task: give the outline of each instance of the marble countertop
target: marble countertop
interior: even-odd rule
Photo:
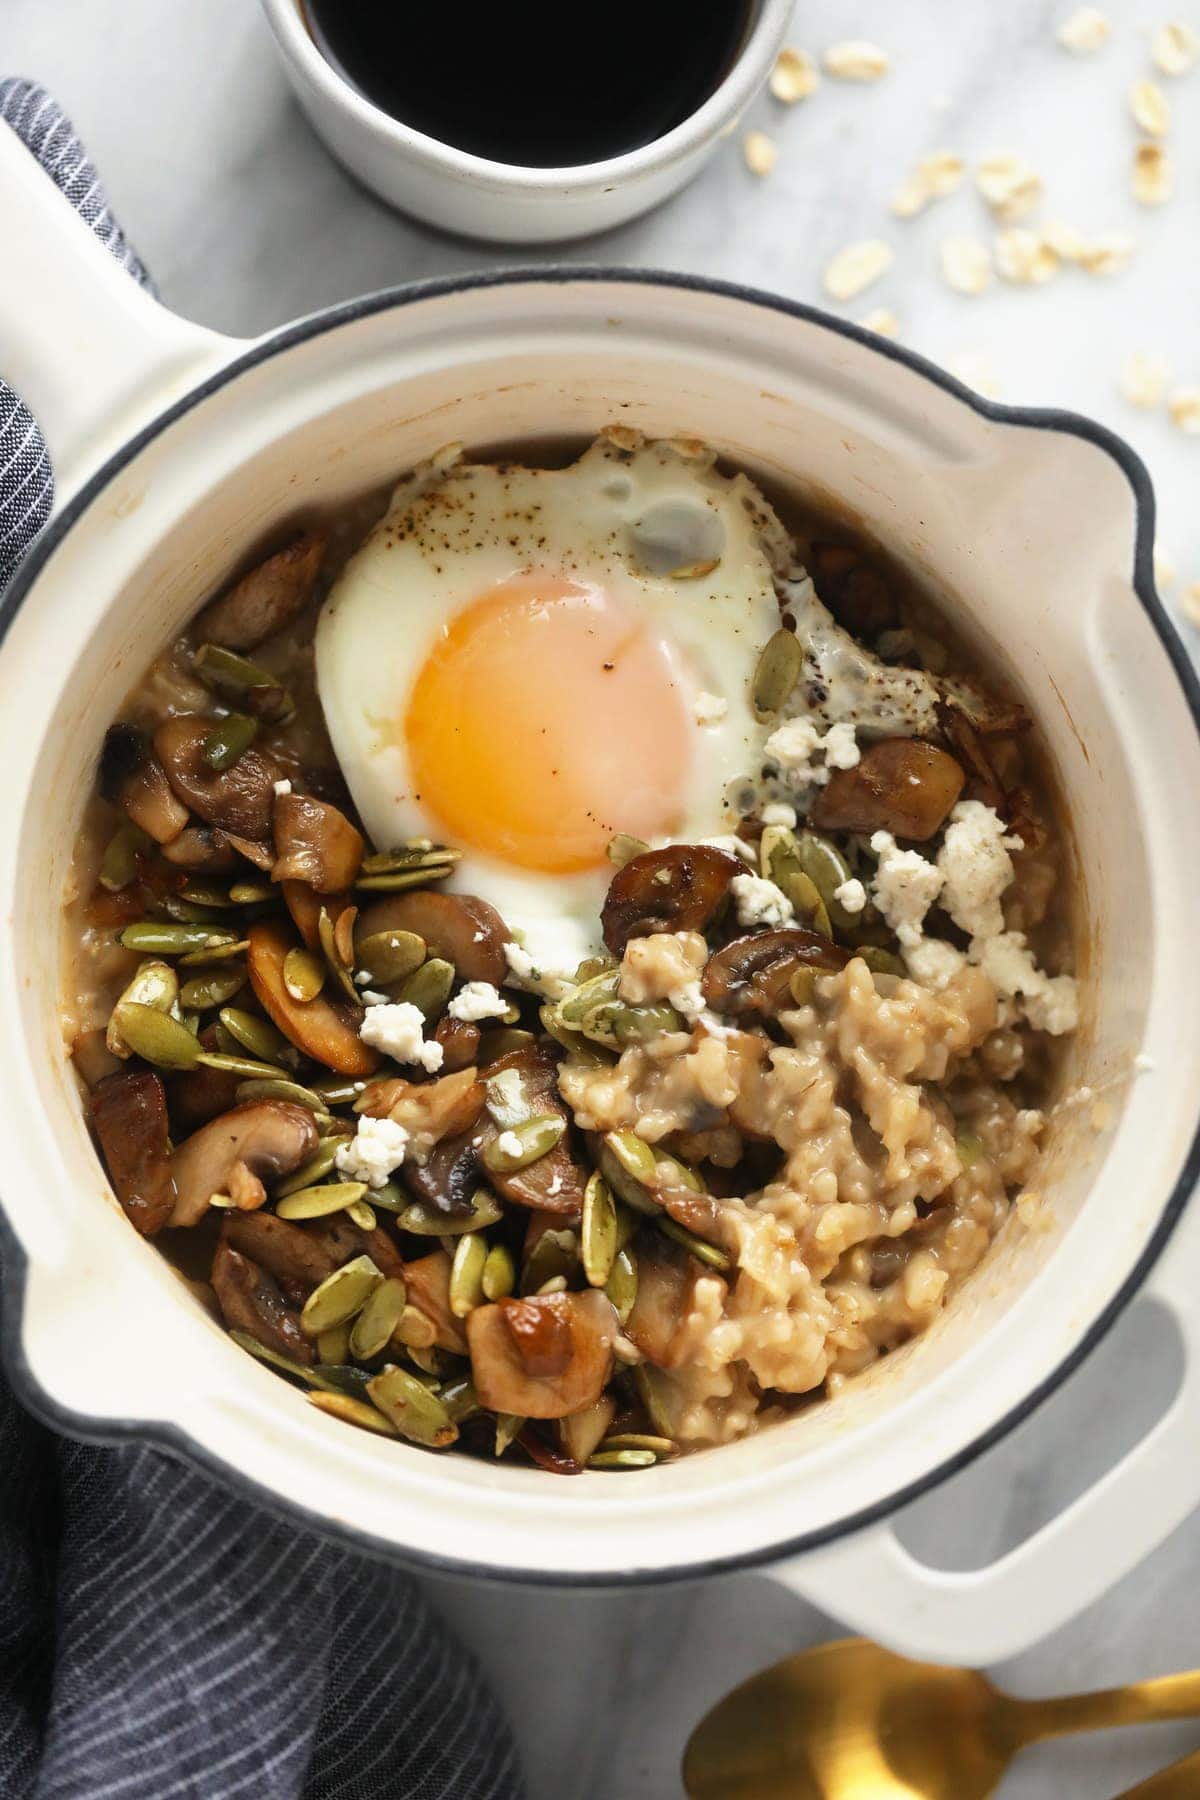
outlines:
[[[703,271],[818,301],[822,267],[847,242],[882,235],[897,250],[892,272],[844,311],[853,318],[881,305],[896,313],[905,342],[989,385],[1005,400],[1059,405],[1096,415],[1129,439],[1149,464],[1160,497],[1160,538],[1178,572],[1168,605],[1200,578],[1200,513],[1193,501],[1200,447],[1158,412],[1138,412],[1119,395],[1119,372],[1131,351],[1165,356],[1180,384],[1199,381],[1197,225],[1200,220],[1200,73],[1170,84],[1178,197],[1157,212],[1139,209],[1128,195],[1133,138],[1125,99],[1130,82],[1145,71],[1154,10],[1135,0],[1109,0],[1113,40],[1098,58],[1072,59],[1053,42],[1067,0],[963,0],[801,0],[792,40],[814,51],[848,35],[873,38],[892,53],[893,71],[875,87],[829,83],[790,112],[763,98],[748,119],[778,140],[779,162],[765,181],[748,174],[735,137],[690,190],[653,216],[560,253],[570,259]],[[365,290],[415,277],[536,258],[453,241],[391,213],[353,183],[318,144],[291,100],[257,8],[241,0],[165,5],[162,0],[5,0],[0,28],[0,73],[33,76],[54,90],[94,151],[119,214],[171,307],[216,327],[247,335]],[[839,1628],[754,1575],[693,1587],[610,1595],[556,1595],[436,1581],[430,1591],[480,1657],[514,1717],[534,1800],[679,1800],[678,1758],[690,1726],[717,1697],[757,1668]],[[958,1567],[994,1556],[1053,1514],[1138,1436],[1169,1398],[1176,1367],[1155,1315],[1135,1309],[1059,1396],[980,1463],[913,1509],[904,1526],[909,1544]],[[938,246],[949,232],[987,233],[980,201],[967,187],[910,223],[890,217],[889,194],[920,155],[939,147],[975,157],[1008,148],[1025,154],[1046,181],[1046,214],[1087,232],[1130,231],[1137,243],[1129,269],[1108,279],[1069,270],[1041,289],[996,285],[976,299],[951,293],[938,274]],[[1200,1666],[1200,1514],[1081,1619],[995,1674],[1020,1693],[1052,1693]],[[1200,1742],[1200,1722],[1079,1740],[1028,1754],[1002,1787],[1005,1800],[1100,1800]]]

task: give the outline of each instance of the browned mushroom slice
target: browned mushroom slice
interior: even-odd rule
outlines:
[[[445,1251],[439,1250],[405,1265],[404,1272],[408,1301],[431,1321],[435,1330],[435,1345],[461,1355],[467,1353],[467,1341],[463,1332],[463,1323],[451,1311],[449,1293],[452,1259]]]
[[[996,772],[982,735],[962,708],[953,702],[943,701],[938,706],[938,719],[947,745],[968,776],[966,791],[967,796],[993,808],[1002,817],[1008,817],[1008,803],[1004,788]]]
[[[415,1198],[449,1217],[474,1211],[476,1193],[485,1178],[479,1159],[479,1148],[471,1131],[439,1142],[422,1161],[407,1159],[401,1172],[404,1186]]]
[[[413,932],[424,940],[429,957],[449,960],[462,980],[480,980],[499,986],[508,975],[503,946],[512,936],[499,913],[480,897],[425,889],[396,894],[365,907],[358,920],[356,934],[359,941],[382,931]]]
[[[340,1213],[313,1221],[304,1227],[332,1258],[335,1268],[359,1256],[368,1255],[385,1277],[404,1277],[405,1266],[396,1243],[385,1227],[379,1226],[364,1231],[344,1214]]]
[[[311,595],[320,570],[326,543],[323,533],[302,532],[283,549],[241,577],[230,591],[204,609],[193,624],[193,635],[196,641],[213,643],[237,651],[249,651],[282,629],[299,611]]]
[[[180,836],[188,822],[188,809],[176,796],[161,765],[152,754],[149,741],[144,733],[129,725],[117,723],[107,731],[101,755],[98,784],[104,798],[121,807],[136,824],[158,843],[167,844]]]
[[[795,1004],[790,991],[791,978],[800,968],[830,973],[844,967],[851,953],[817,933],[799,926],[742,936],[709,957],[701,979],[701,990],[707,1005],[715,1011],[730,1014],[756,1013],[769,1017]]]
[[[207,825],[193,825],[187,827],[171,842],[162,846],[162,856],[174,866],[193,872],[202,872],[215,874],[228,873],[237,867],[237,858],[233,847],[222,833]]]
[[[274,862],[274,852],[271,844],[229,832],[219,834],[237,853],[263,872],[270,872]]]
[[[662,931],[705,931],[725,902],[732,879],[742,867],[736,857],[708,845],[673,845],[635,856],[616,873],[609,887],[601,914],[604,942],[613,955],[621,956],[629,939]]]
[[[304,881],[284,880],[281,885],[284,901],[307,949],[314,951],[320,951],[319,918],[323,908],[329,915],[331,921],[335,926],[341,914],[351,902],[348,894],[319,894]]]
[[[166,1081],[170,1118],[177,1133],[188,1134],[222,1113],[228,1113],[236,1104],[236,1091],[240,1077],[223,1070],[199,1065],[193,1070],[172,1074]],[[215,1048],[217,1035],[210,1028],[201,1034],[201,1042],[208,1048]]]
[[[873,638],[899,621],[897,603],[890,586],[878,570],[871,566],[855,547],[815,541],[811,547],[812,565],[810,570],[820,599],[841,626],[858,638]]]
[[[510,1069],[518,1073],[529,1115],[557,1114],[565,1120],[568,1130],[549,1151],[524,1167],[509,1171],[489,1170],[489,1182],[505,1200],[531,1209],[557,1214],[577,1213],[581,1207],[589,1172],[572,1150],[571,1115],[558,1090],[556,1061],[538,1045],[527,1045],[510,1052],[480,1071],[486,1079]],[[501,1128],[485,1111],[473,1135],[479,1150],[499,1136]]]
[[[443,1049],[442,1069],[448,1073],[461,1071],[476,1063],[481,1037],[480,1028],[476,1023],[451,1017],[447,1014],[439,1021],[434,1033],[434,1039]]]
[[[919,739],[888,737],[868,746],[855,767],[835,770],[825,788],[820,791],[810,814],[814,827],[828,831],[844,830],[866,835],[881,829],[902,840],[923,841],[937,833],[962,791],[966,777],[959,763],[944,751]]]
[[[296,1169],[315,1152],[319,1136],[311,1111],[290,1102],[276,1100],[246,1103],[207,1123],[177,1147],[170,1161],[176,1194],[170,1223],[175,1226],[193,1226],[204,1214],[214,1193],[228,1192],[231,1173],[239,1162],[262,1181],[272,1181]]]
[[[321,894],[331,894],[351,887],[362,863],[364,838],[338,808],[309,796],[292,793],[280,795],[275,800],[273,824],[276,859],[272,871],[272,880],[303,882]]]
[[[97,1028],[76,1034],[71,1046],[71,1056],[76,1071],[83,1083],[90,1089],[97,1087],[106,1077],[120,1073],[125,1067],[125,1062],[108,1048],[106,1028]]]
[[[314,1362],[314,1348],[301,1330],[298,1318],[287,1306],[275,1279],[223,1240],[218,1246],[213,1263],[211,1281],[227,1327],[244,1332],[263,1345],[307,1366]]]
[[[597,1401],[612,1371],[612,1347],[618,1328],[615,1310],[600,1289],[579,1293],[563,1293],[523,1299],[510,1299],[476,1308],[466,1319],[473,1382],[482,1405],[494,1411],[532,1418],[561,1418]]]
[[[484,1087],[473,1068],[444,1075],[434,1081],[415,1083],[399,1078],[385,1078],[366,1086],[354,1110],[372,1117],[390,1117],[407,1131],[418,1155],[443,1140],[468,1132],[475,1124],[484,1102]]]
[[[516,1442],[537,1466],[550,1473],[561,1475],[574,1475],[582,1473],[583,1465],[561,1449],[554,1446],[531,1427],[527,1426],[517,1435]]]
[[[938,684],[944,698],[962,709],[978,732],[984,735],[1013,734],[1027,730],[1032,722],[1030,715],[1018,700],[998,697],[961,674],[940,676]]]
[[[339,1257],[332,1246],[313,1231],[280,1218],[269,1212],[230,1213],[222,1224],[221,1239],[280,1282],[306,1289],[316,1286],[350,1257]]]
[[[379,1055],[359,1038],[358,1027],[364,1014],[348,1000],[328,997],[324,991],[309,1001],[298,1001],[288,993],[283,976],[284,960],[296,943],[286,927],[275,920],[259,920],[248,931],[247,969],[254,993],[271,1020],[298,1049],[335,1072],[356,1078],[372,1075],[379,1065]]]
[[[154,748],[173,790],[205,821],[236,836],[257,841],[269,838],[279,768],[274,760],[251,746],[228,769],[216,770],[204,760],[204,747],[214,721],[203,716],[183,714],[163,720],[154,733]]]
[[[115,1194],[130,1221],[143,1236],[152,1236],[169,1221],[174,1201],[166,1103],[162,1080],[150,1071],[124,1070],[103,1078],[90,1095],[91,1117]]]
[[[648,1361],[665,1370],[678,1367],[692,1351],[686,1322],[693,1308],[695,1284],[702,1279],[719,1282],[724,1293],[726,1283],[685,1253],[658,1240],[646,1242],[649,1233],[638,1239],[638,1281],[636,1298],[624,1326],[625,1333]]]

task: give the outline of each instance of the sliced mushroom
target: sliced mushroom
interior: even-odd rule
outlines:
[[[203,752],[213,721],[200,715],[181,714],[164,720],[154,732],[154,749],[173,789],[201,818],[235,836],[257,841],[269,838],[279,767],[273,759],[251,746],[227,769],[216,771],[205,761]]]
[[[363,1012],[347,1000],[329,997],[324,991],[311,1000],[299,1001],[291,997],[284,983],[283,965],[289,951],[296,943],[285,925],[273,920],[259,920],[248,928],[247,971],[256,997],[272,1021],[297,1048],[335,1072],[356,1078],[372,1075],[379,1065],[379,1055],[362,1041],[357,1033]]]
[[[635,1302],[625,1322],[624,1331],[648,1361],[663,1369],[677,1368],[690,1354],[692,1348],[686,1322],[693,1309],[695,1284],[701,1279],[719,1282],[724,1293],[726,1283],[683,1252],[648,1233],[639,1238],[637,1258],[638,1280]]]
[[[222,1241],[218,1246],[213,1263],[211,1281],[226,1324],[230,1329],[243,1331],[267,1348],[275,1350],[306,1366],[314,1362],[314,1348],[301,1331],[297,1315],[288,1308],[275,1280],[259,1266]]]
[[[478,1057],[481,1034],[478,1023],[454,1018],[447,1014],[439,1021],[434,1033],[434,1039],[443,1049],[442,1069],[449,1073],[462,1071],[475,1063]]]
[[[383,1226],[364,1231],[343,1213],[313,1221],[306,1228],[333,1259],[333,1266],[337,1267],[359,1256],[367,1255],[385,1277],[404,1277],[405,1266],[395,1241]]]
[[[237,651],[249,651],[280,630],[296,615],[311,596],[322,562],[326,541],[323,533],[302,532],[285,547],[240,578],[231,590],[204,609],[193,624],[195,641],[213,643]]]
[[[171,1161],[165,1092],[160,1078],[147,1070],[122,1070],[101,1080],[90,1096],[91,1118],[117,1199],[137,1231],[148,1237],[158,1232],[170,1219],[175,1198],[171,1175]]]
[[[407,1159],[401,1172],[404,1186],[415,1198],[448,1217],[470,1213],[475,1209],[475,1196],[485,1177],[479,1157],[479,1149],[471,1132],[440,1141],[423,1160]]]
[[[205,1214],[212,1194],[226,1192],[234,1166],[241,1163],[263,1181],[273,1181],[297,1168],[315,1152],[319,1137],[312,1113],[305,1108],[286,1101],[259,1101],[241,1105],[203,1126],[177,1147],[170,1161],[176,1194],[170,1223],[176,1227],[192,1226]]]
[[[312,1230],[260,1210],[255,1212],[230,1214],[222,1224],[221,1239],[268,1273],[277,1281],[309,1290],[317,1285],[350,1257],[338,1256],[331,1245]]]
[[[158,843],[167,844],[179,837],[188,824],[189,810],[176,796],[161,765],[155,758],[146,735],[130,725],[116,724],[106,734],[100,760],[99,787],[104,798],[121,807],[136,824]]]
[[[272,846],[268,843],[229,832],[220,833],[224,839],[237,853],[263,872],[270,872],[274,862],[274,854]]]
[[[621,956],[629,939],[663,931],[704,931],[724,905],[733,878],[742,866],[735,857],[714,847],[705,845],[674,845],[636,855],[618,871],[610,884],[601,914],[604,942],[613,955]]]
[[[442,1141],[470,1131],[479,1116],[485,1097],[484,1087],[473,1068],[442,1076],[433,1082],[413,1083],[400,1078],[376,1081],[365,1088],[356,1105],[356,1111],[374,1117],[389,1117],[404,1127],[418,1156]]]
[[[309,796],[292,793],[275,797],[273,825],[276,859],[272,871],[272,880],[303,882],[321,894],[332,894],[351,887],[360,869],[364,849],[363,837],[338,808]]]
[[[321,949],[319,922],[322,908],[328,913],[331,921],[335,926],[341,914],[351,904],[348,894],[320,894],[304,881],[284,880],[281,885],[284,901],[307,949],[315,952]]]
[[[193,825],[187,827],[171,842],[162,846],[162,855],[172,865],[189,871],[216,874],[228,873],[237,867],[237,858],[233,847],[222,833],[207,825]]]
[[[939,705],[938,716],[943,735],[950,750],[968,776],[966,788],[967,797],[991,807],[1003,818],[1007,818],[1009,810],[1006,793],[996,771],[982,735],[964,710],[956,703],[945,701]]]
[[[466,1320],[474,1386],[482,1404],[493,1411],[533,1418],[562,1418],[594,1403],[601,1395],[612,1371],[612,1347],[619,1327],[614,1307],[600,1289],[577,1293],[563,1293],[524,1299],[510,1299],[476,1308]]]
[[[388,897],[364,908],[357,922],[356,936],[359,942],[382,931],[407,931],[424,939],[429,957],[450,961],[461,980],[480,980],[499,986],[508,975],[503,946],[512,936],[500,915],[488,902],[476,896],[446,893],[435,889],[420,889]]]
[[[851,953],[817,933],[798,926],[739,937],[711,956],[701,978],[701,990],[707,1005],[716,1011],[733,1015],[754,1013],[769,1017],[795,1004],[790,991],[791,978],[801,968],[830,973],[844,967]]]
[[[98,1028],[78,1033],[71,1045],[71,1056],[76,1071],[84,1085],[90,1089],[97,1087],[106,1077],[120,1073],[125,1066],[123,1060],[108,1049],[106,1028]]]
[[[839,624],[857,638],[871,639],[898,623],[898,607],[890,585],[878,571],[863,559],[861,552],[851,546],[815,541],[812,546],[812,574],[821,600]]]
[[[458,1354],[467,1354],[467,1341],[463,1333],[463,1322],[456,1317],[450,1308],[449,1289],[452,1262],[451,1257],[442,1249],[404,1265],[408,1301],[425,1315],[435,1327],[435,1345]]]
[[[537,1466],[549,1473],[561,1475],[574,1475],[582,1473],[583,1465],[561,1449],[550,1443],[532,1427],[527,1426],[519,1432],[515,1441]]]
[[[229,1112],[236,1104],[236,1091],[240,1077],[223,1070],[199,1065],[193,1070],[170,1075],[166,1082],[169,1114],[176,1134],[187,1135],[221,1114]],[[206,1049],[215,1049],[217,1042],[216,1033],[209,1028],[200,1036]]]
[[[912,738],[887,738],[870,745],[853,768],[835,770],[827,785],[819,793],[811,813],[811,821],[819,830],[848,831],[866,835],[881,829],[902,840],[923,841],[936,834],[963,790],[966,774],[955,758],[932,744]]]
[[[490,1184],[508,1201],[534,1210],[557,1214],[577,1213],[580,1209],[589,1172],[572,1150],[572,1117],[558,1090],[556,1061],[537,1044],[517,1048],[487,1066],[480,1074],[486,1078],[514,1069],[519,1075],[529,1115],[557,1114],[566,1122],[567,1131],[549,1151],[524,1167],[510,1171],[489,1171]],[[500,1134],[501,1128],[485,1111],[472,1135],[480,1151]]]

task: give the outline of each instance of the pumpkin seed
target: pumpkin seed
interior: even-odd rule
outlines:
[[[449,1382],[441,1387],[439,1394],[442,1403],[453,1422],[458,1424],[475,1415],[481,1410],[479,1400],[472,1381],[468,1375]]]
[[[321,906],[318,920],[318,934],[327,967],[348,997],[357,1005],[361,1004],[360,996],[352,977],[351,971],[340,955],[336,943],[335,924],[326,907]]]
[[[520,1281],[520,1293],[525,1296],[542,1292],[546,1283],[559,1277],[566,1278],[574,1274],[578,1266],[579,1252],[579,1241],[574,1229],[551,1229],[543,1231],[525,1262]]]
[[[450,1355],[434,1346],[427,1348],[406,1347],[406,1353],[410,1365],[422,1383],[433,1391],[439,1391],[441,1382],[446,1378],[453,1365]]]
[[[436,1336],[436,1328],[429,1316],[410,1303],[403,1309],[393,1337],[408,1349],[429,1349],[433,1347]]]
[[[658,1459],[675,1455],[678,1451],[678,1444],[670,1437],[630,1432],[611,1434],[603,1439],[600,1449],[604,1451],[640,1450],[649,1451]]]
[[[388,1180],[378,1187],[372,1187],[370,1191],[370,1206],[395,1214],[401,1213],[409,1203],[409,1196],[396,1182]]]
[[[753,709],[760,722],[764,722],[779,712],[791,694],[801,673],[804,657],[803,650],[796,634],[781,627],[768,640],[759,657],[752,683],[751,696]]]
[[[586,1278],[590,1286],[601,1288],[605,1286],[612,1271],[617,1252],[618,1222],[616,1205],[610,1188],[600,1172],[594,1171],[587,1182],[582,1209],[581,1232],[581,1258]]]
[[[653,1451],[642,1449],[628,1449],[612,1450],[602,1449],[593,1454],[588,1460],[586,1467],[599,1470],[613,1470],[652,1467],[658,1460]]]
[[[663,1213],[655,1221],[656,1226],[663,1234],[677,1243],[697,1260],[717,1271],[726,1272],[734,1266],[733,1260],[728,1253],[693,1234]]]
[[[616,867],[620,868],[637,856],[649,852],[650,846],[646,841],[626,833],[617,833],[610,840],[606,848],[606,856]]]
[[[369,1256],[362,1255],[354,1259],[335,1271],[319,1284],[307,1298],[300,1316],[301,1329],[310,1337],[317,1338],[325,1331],[354,1317],[384,1277]]]
[[[760,843],[760,864],[763,875],[781,889],[793,906],[797,923],[828,937],[832,936],[830,917],[822,894],[803,867],[795,834],[788,827],[771,827],[765,828]]]
[[[445,1448],[458,1438],[458,1428],[438,1394],[429,1390],[409,1371],[394,1365],[368,1382],[367,1390],[372,1400],[402,1435],[411,1441],[435,1448]]]
[[[539,1017],[545,1032],[569,1052],[576,1061],[599,1067],[609,1060],[597,1047],[580,1033],[562,1023],[557,1006],[546,1003],[539,1010]],[[483,1048],[481,1042],[481,1059]]]
[[[621,970],[609,967],[582,982],[558,1004],[557,1011],[560,1019],[565,1025],[579,1027],[587,1013],[599,1002],[616,999]]]
[[[189,1070],[195,1067],[201,1056],[199,1043],[183,1023],[155,1006],[136,1002],[121,1002],[114,1008],[109,1028],[110,1032],[115,1030],[116,1040],[127,1046],[127,1054],[137,1055],[156,1067],[171,1070]]]
[[[287,1080],[289,1071],[275,1064],[263,1062],[248,1057],[222,1051],[201,1051],[196,1060],[206,1066],[239,1076],[244,1079]]]
[[[479,1233],[470,1232],[460,1236],[455,1247],[449,1281],[449,1303],[451,1312],[458,1318],[466,1318],[483,1300],[482,1276],[488,1253],[488,1243]]]
[[[219,772],[230,769],[254,741],[258,733],[258,720],[248,715],[232,712],[224,718],[217,721],[204,740],[201,750],[202,760],[212,769]]]
[[[607,1279],[604,1285],[604,1291],[613,1305],[622,1326],[627,1322],[636,1300],[638,1282],[636,1261],[632,1253],[624,1247],[616,1253]]]
[[[311,1392],[308,1396],[310,1403],[329,1415],[378,1434],[395,1437],[400,1434],[390,1420],[374,1407],[365,1402],[337,1392]]]
[[[242,881],[232,884],[229,890],[229,902],[235,906],[251,906],[274,902],[279,892],[271,882]]]
[[[656,1182],[657,1158],[655,1152],[648,1143],[632,1130],[624,1129],[604,1134],[603,1144],[613,1155],[623,1169],[643,1186],[652,1186]]]
[[[498,1458],[508,1449],[526,1423],[525,1416],[503,1413],[496,1414],[494,1454]]]
[[[241,1349],[267,1365],[309,1385],[319,1384],[320,1379],[316,1371],[297,1362],[254,1338],[250,1334],[232,1327],[227,1335]]]
[[[350,1104],[358,1099],[365,1084],[336,1076],[332,1077],[326,1076],[312,1082],[313,1091],[319,1095],[327,1107]]]
[[[641,1363],[633,1370],[633,1380],[644,1411],[656,1434],[670,1439],[674,1429],[669,1400],[669,1377],[652,1365]]]
[[[480,1157],[486,1168],[496,1173],[512,1173],[525,1168],[548,1154],[563,1138],[567,1123],[558,1113],[531,1116],[512,1127],[484,1146]]]
[[[147,850],[151,843],[149,836],[131,820],[125,820],[117,826],[104,851],[98,874],[99,882],[107,891],[116,892],[130,886],[137,877],[139,856]]]
[[[180,967],[202,967],[223,963],[243,954],[249,947],[249,940],[233,937],[232,941],[226,941],[222,933],[218,942],[215,937],[210,939],[207,947],[182,955],[180,959]]]
[[[579,1028],[584,1036],[607,1047],[619,1050],[683,1028],[683,1018],[673,1007],[664,1002],[636,1005],[617,998],[593,1005],[580,1020]]]
[[[193,977],[183,983],[179,995],[181,1004],[191,1010],[205,1011],[225,1004],[239,992],[246,980],[245,966],[239,963],[231,963],[225,966],[218,965],[211,973]]]
[[[535,1034],[525,1029],[500,1026],[485,1030],[481,1033],[478,1058],[479,1063],[485,1065],[514,1050],[527,1047],[535,1042]]]
[[[229,891],[213,882],[207,882],[197,877],[193,876],[188,878],[181,892],[183,898],[194,905],[212,910],[227,910],[236,904],[232,899]]]
[[[292,1081],[267,1078],[253,1078],[243,1081],[238,1087],[236,1096],[239,1103],[254,1101],[281,1101],[302,1106],[316,1114],[323,1111],[320,1098],[310,1089]]]
[[[402,1278],[393,1277],[384,1279],[373,1291],[353,1322],[349,1336],[349,1349],[355,1360],[366,1361],[381,1353],[389,1342],[406,1304],[406,1287]]]
[[[608,1141],[608,1137],[618,1137],[634,1141],[648,1151],[648,1147],[631,1132],[620,1132],[597,1140],[594,1152],[597,1165],[616,1197],[636,1213],[653,1216],[658,1214],[660,1207],[644,1183],[653,1179],[653,1171],[650,1167],[644,1177],[631,1173],[616,1150]],[[638,1153],[627,1149],[627,1154],[637,1157]]]
[[[120,941],[125,948],[157,955],[181,954],[218,950],[237,943],[237,934],[229,930],[206,925],[144,920],[127,925],[120,935]]]
[[[349,1362],[350,1324],[344,1322],[319,1334],[316,1347],[320,1365],[341,1366]]]
[[[800,866],[818,889],[835,931],[849,931],[861,924],[861,916],[847,912],[835,896],[836,889],[851,878],[851,868],[839,849],[829,839],[818,833],[807,829],[796,834],[796,849]]]
[[[421,966],[426,956],[426,942],[416,933],[400,930],[384,930],[367,935],[356,945],[355,956],[356,965],[371,975],[373,983],[383,985],[404,979]]]
[[[277,677],[260,665],[221,646],[205,643],[193,655],[193,667],[207,685],[218,690],[241,694],[261,690],[276,690],[278,697],[266,712],[259,706],[260,714],[275,723],[284,723],[294,714],[294,705],[289,694],[281,687]]]
[[[422,838],[409,841],[386,851],[372,853],[363,860],[361,873],[371,876],[416,869],[445,862],[454,863],[461,859],[462,851],[446,846],[436,846],[428,839]]]
[[[421,1236],[456,1236],[464,1232],[481,1231],[498,1222],[504,1214],[501,1204],[487,1189],[479,1188],[473,1197],[473,1209],[466,1213],[446,1214],[422,1201],[411,1201],[405,1205],[397,1220],[400,1229]]]
[[[962,1131],[956,1135],[956,1148],[964,1170],[970,1169],[978,1162],[984,1151],[984,1147],[981,1140],[974,1132]]]
[[[374,1231],[377,1227],[377,1217],[371,1205],[365,1200],[351,1202],[346,1209],[347,1217],[361,1230],[368,1232]]]
[[[181,894],[165,894],[157,903],[160,908],[172,920],[183,923],[204,924],[215,927],[220,924],[221,910],[196,903],[186,898]]]
[[[563,1275],[557,1275],[551,1277],[534,1291],[537,1297],[566,1292],[568,1287],[567,1278]]]
[[[398,1000],[416,1005],[427,1025],[440,1016],[448,1001],[454,985],[455,971],[453,964],[443,958],[431,958],[425,962],[408,977],[398,991]]]
[[[254,1058],[266,1063],[286,1063],[294,1054],[291,1044],[275,1026],[265,1019],[238,1008],[224,1007],[219,1014],[220,1022],[241,1047],[249,1051]]]
[[[871,944],[856,948],[855,955],[861,958],[873,973],[886,974],[903,978],[907,973],[906,966],[900,956],[886,949]]]
[[[703,1193],[707,1191],[704,1182],[696,1171],[668,1152],[655,1150],[656,1170],[660,1170],[662,1165],[666,1165],[672,1178],[671,1185],[683,1186],[696,1193]],[[658,1178],[662,1180],[661,1173]]]
[[[300,1220],[327,1216],[345,1210],[354,1202],[362,1199],[367,1191],[367,1184],[360,1182],[344,1182],[319,1184],[293,1190],[277,1201],[276,1210],[279,1217],[289,1220]]]
[[[481,1274],[481,1287],[484,1298],[491,1302],[495,1302],[513,1293],[516,1280],[515,1264],[511,1253],[506,1246],[498,1244],[488,1250]]]
[[[313,953],[304,948],[294,947],[285,955],[282,973],[283,984],[288,996],[299,1002],[307,1002],[317,997],[323,988],[327,973],[325,963]]]
[[[797,1006],[811,1005],[815,992],[816,971],[811,968],[798,967],[789,978],[789,995]]]
[[[121,1034],[117,1018],[118,1009],[123,1005],[134,1004],[144,1005],[169,1014],[175,1006],[179,995],[178,977],[169,964],[154,959],[142,963],[118,1000],[108,1021],[105,1038],[106,1048],[114,1055],[126,1060],[134,1053]]]
[[[388,873],[360,876],[355,883],[356,889],[367,892],[400,892],[429,885],[434,882],[444,880],[454,871],[454,861],[430,861],[426,866]]]

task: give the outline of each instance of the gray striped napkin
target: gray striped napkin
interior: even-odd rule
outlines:
[[[107,1449],[62,1440],[23,1412],[0,1376],[0,1792],[6,1800],[301,1800],[518,1800],[521,1782],[508,1730],[474,1664],[435,1618],[411,1578],[307,1537],[147,1447]],[[149,280],[113,218],[93,166],[63,113],[43,90],[28,81],[0,80],[0,118],[14,129],[134,279]],[[50,513],[54,479],[37,425],[19,398],[0,379],[0,589]],[[9,260],[4,279],[21,279]]]

